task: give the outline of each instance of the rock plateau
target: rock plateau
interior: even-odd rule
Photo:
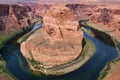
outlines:
[[[83,33],[80,27],[78,22],[76,20],[72,12],[69,8],[62,5],[58,5],[60,6],[54,6],[47,10],[46,13],[43,18],[43,25],[42,29],[40,29],[34,32],[26,41],[21,44],[21,51],[24,57],[28,60],[34,60],[40,63],[40,66],[42,66],[46,68],[50,68],[56,66],[70,62],[75,59],[79,56],[82,50],[82,47]]]

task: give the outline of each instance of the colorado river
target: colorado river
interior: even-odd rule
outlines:
[[[25,59],[22,55],[22,53],[20,51],[20,45],[16,43],[14,42],[16,41],[12,41],[5,45],[0,51],[0,52],[2,55],[2,56],[6,62],[6,67],[10,73],[14,76],[19,80],[97,80],[98,76],[99,76],[99,72],[101,71],[108,61],[115,59],[118,55],[118,53],[115,47],[110,45],[108,45],[97,39],[93,37],[92,37],[86,33],[84,31],[84,37],[85,37],[92,41],[94,44],[96,48],[96,52],[95,53],[90,60],[86,63],[80,68],[79,69],[72,72],[68,74],[61,76],[49,76],[41,75],[37,75],[30,70],[26,60]]]

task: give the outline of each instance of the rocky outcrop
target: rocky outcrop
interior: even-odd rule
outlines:
[[[39,66],[41,66],[45,68],[49,68],[63,64],[70,62],[75,59],[79,56],[82,50],[82,47],[83,33],[80,27],[79,28],[79,24],[76,20],[73,14],[70,9],[64,6],[58,5],[60,6],[54,6],[50,8],[50,9],[46,11],[46,13],[43,18],[43,28],[38,30],[33,34],[24,42],[22,43],[21,47],[21,51],[24,57],[28,60],[34,60],[40,63]]]
[[[120,13],[119,6],[101,6],[97,8],[90,18],[90,22],[96,24],[94,25],[99,26],[99,29],[103,30],[101,31],[106,31],[107,32],[112,36],[114,36],[119,42],[120,40],[120,36],[119,38],[120,32],[120,20],[119,16],[120,18]],[[98,28],[97,26],[96,28]]]
[[[46,12],[46,10],[50,8],[52,5],[53,4],[42,4],[32,3],[28,3],[23,5],[28,6],[31,8],[34,15],[41,18],[42,17],[43,17]]]
[[[9,5],[5,4],[7,5],[3,4],[0,4],[0,10],[1,8],[0,13],[0,30],[5,30],[3,31],[18,29],[22,29],[24,27],[28,27],[29,24],[30,26],[30,24],[35,22],[35,20],[34,15],[33,15],[30,7],[21,5]]]
[[[98,9],[98,12],[100,13],[96,14],[96,13],[92,15],[93,16],[89,19],[93,22],[96,23],[102,23],[104,25],[108,25],[109,26],[110,25],[111,27],[110,22],[111,24],[114,20],[113,17],[112,10],[105,8],[101,9]]]
[[[96,5],[92,5],[80,4],[66,4],[66,6],[70,8],[73,12],[75,16],[77,19],[78,20],[88,20],[92,14],[94,8],[96,8]]]

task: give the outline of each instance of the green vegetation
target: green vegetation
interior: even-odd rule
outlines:
[[[82,47],[83,45],[83,49],[80,55],[79,56],[79,57],[72,61],[71,62],[56,66],[55,66],[51,68],[46,68],[42,66],[45,66],[41,64],[43,63],[38,62],[33,59],[30,60],[29,58],[28,60],[33,68],[36,70],[40,71],[46,74],[55,75],[62,75],[75,70],[77,69],[85,63],[87,62],[90,57],[92,57],[95,51],[95,46],[89,39],[85,38],[83,40]],[[27,34],[23,36],[16,42],[21,43],[24,41],[32,34],[33,34],[33,31],[32,31]],[[91,31],[88,30],[84,28],[85,32],[89,31],[92,35]],[[45,69],[46,72],[44,72]]]
[[[95,47],[91,41],[89,39],[85,38],[84,39],[85,43],[86,42],[84,46],[81,54],[79,55],[82,56],[86,56],[90,57],[94,54],[92,53],[95,52]]]
[[[32,65],[33,66],[35,66],[41,64],[33,59],[32,59],[30,60],[29,60]]]
[[[27,39],[30,35],[34,33],[34,31],[31,31],[29,32],[21,37],[21,38],[18,39],[17,42],[18,43],[20,44]],[[31,29],[35,24],[35,23],[31,25],[30,26]]]
[[[104,32],[94,28],[91,25],[89,25],[89,23],[87,21],[79,21],[79,22],[82,25],[83,28],[82,29],[84,29],[87,33],[94,34],[94,37],[97,38],[106,44],[108,45],[116,46],[114,44],[113,40],[112,40],[112,37],[110,35]],[[90,33],[90,30],[92,33]],[[85,27],[86,29],[84,29]],[[87,31],[86,29],[88,29]],[[89,30],[89,31],[88,31]]]
[[[99,80],[104,80],[104,78],[105,78],[108,73],[109,75],[109,72],[111,68],[111,64],[115,64],[120,61],[120,57],[117,58],[107,63],[103,70],[100,72],[100,75]]]
[[[82,66],[82,65],[88,61],[90,57],[92,57],[95,51],[95,46],[94,45],[89,39],[85,38],[83,40],[83,48],[82,52],[79,57],[72,61],[68,63],[63,64],[56,66],[55,66],[51,68],[45,68],[43,64],[34,60],[35,59],[28,59],[28,60],[33,68],[36,70],[34,71],[40,71],[48,75],[56,75],[57,76],[65,74],[75,70]]]
[[[81,54],[78,56],[79,57],[74,60],[68,63],[53,67],[53,68],[46,69],[49,73],[50,74],[51,73],[53,75],[62,75],[68,73],[77,69],[80,67],[89,60],[89,57],[90,59],[93,55],[95,51],[95,46],[94,45],[89,39],[85,38],[83,40],[83,48]]]
[[[94,35],[91,31],[83,27],[82,26],[82,30],[88,34],[92,36]]]
[[[9,33],[2,31],[0,31],[0,48],[10,39],[15,36],[21,33],[23,31],[21,30],[17,30],[19,31],[14,31]]]
[[[111,61],[111,63],[114,63],[115,64],[120,61],[120,57],[117,58]]]
[[[3,45],[4,47],[4,44],[8,42],[8,41],[14,37],[16,37],[20,35],[22,35],[29,31],[30,31],[33,26],[33,24],[31,24],[27,30],[20,30],[8,31],[10,32],[6,31],[8,32],[2,31],[0,31],[0,47],[1,49]],[[8,80],[17,80],[11,73],[10,74],[6,68],[5,69],[6,64],[1,55],[0,53],[0,79],[5,80],[3,79]]]
[[[24,35],[20,38],[17,40],[17,43],[21,44],[23,42],[31,36],[36,30],[32,31],[31,31]],[[39,21],[35,23],[31,26],[33,27],[35,24],[39,23],[42,23],[42,21]]]
[[[20,38],[17,40],[17,43],[21,44],[22,42],[29,38],[30,35],[34,33],[34,31],[32,31],[28,32],[28,33],[24,35]]]
[[[118,41],[109,35],[105,32],[98,30],[92,27],[92,25],[88,23],[87,23],[87,21],[80,21],[80,23],[82,25],[83,28],[82,29],[87,33],[91,35],[90,31],[94,34],[96,34],[94,36],[100,40],[109,45],[112,45],[115,46],[118,50],[120,52],[120,43]],[[120,56],[117,58],[107,63],[103,70],[100,72],[100,76],[98,80],[104,80],[105,77],[109,72],[111,68],[111,64],[116,64],[117,62],[120,61]],[[87,30],[88,27],[89,27],[90,30]],[[88,26],[86,27],[86,26]],[[86,28],[86,29],[85,28]]]
[[[6,64],[1,55],[0,53],[0,79],[1,79],[5,80],[3,79],[11,80],[17,80],[13,75],[9,73],[7,69],[5,67]],[[3,47],[5,43],[10,39],[14,37],[22,32],[22,30],[17,30],[19,31],[7,32],[9,33],[2,31],[0,31],[0,48],[2,48],[2,45]]]
[[[113,40],[115,44],[115,45],[119,52],[120,52],[120,42],[118,42],[114,37]]]
[[[110,63],[111,62],[107,63],[105,67],[100,74],[99,80],[103,80],[107,74],[108,74],[110,69],[111,69]]]
[[[0,49],[3,45],[4,46],[5,43],[9,40],[23,32],[25,31],[21,30],[13,30],[15,31],[10,31],[4,32],[6,31],[0,31]],[[33,29],[32,28],[34,24],[31,24],[27,30]]]
[[[29,58],[28,60],[32,66],[33,67],[35,68],[33,69],[42,70],[44,68],[38,65],[42,64],[41,63],[37,61],[36,61],[33,59],[30,60]]]
[[[2,57],[0,59],[0,79],[3,79],[4,80],[4,78],[7,78],[7,80],[17,80],[13,75],[9,73],[7,69],[5,67],[6,64]],[[1,56],[1,55],[0,54],[0,56]]]

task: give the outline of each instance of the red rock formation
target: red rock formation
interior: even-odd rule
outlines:
[[[77,58],[80,54],[82,50],[82,46],[83,32],[82,33],[80,26],[79,28],[79,23],[78,23],[73,15],[73,14],[69,8],[59,5],[61,6],[56,6],[52,7],[48,10],[46,12],[45,16],[43,18],[43,28],[38,30],[33,34],[24,42],[22,43],[21,47],[21,51],[26,59],[34,59],[34,60],[39,62],[46,67],[52,67],[57,65],[61,65],[62,64],[67,63]]]
[[[98,23],[96,22],[100,23],[104,23],[102,24],[107,25],[113,21],[113,17],[112,12],[110,9],[105,8],[103,9],[97,10],[101,12],[102,13],[94,15],[89,19],[92,21]]]
[[[78,20],[84,20],[89,19],[92,14],[92,13],[94,9],[95,7],[96,9],[96,5],[92,5],[80,4],[66,4],[66,6],[70,8],[73,12],[75,16],[77,19]]]
[[[120,36],[119,38],[120,33],[119,29],[120,31],[120,20],[119,16],[120,18],[120,13],[119,6],[112,6],[108,5],[110,6],[102,6],[98,7],[94,13],[92,15],[90,19],[90,23],[91,22],[95,24],[97,24],[97,26],[99,26],[101,30],[106,31],[107,31],[110,33],[110,35],[116,37],[117,40],[120,41]],[[113,31],[111,32],[109,32],[109,31]],[[112,8],[109,8],[110,7]]]
[[[103,28],[103,31],[116,31],[110,36],[116,36],[116,33],[120,34],[120,17],[119,19],[120,15],[120,9],[119,5],[111,5],[113,4],[105,5],[106,4],[102,5],[98,5],[82,4],[66,4],[66,6],[70,8],[74,14],[75,18],[78,20],[88,20],[93,23],[95,24],[99,24],[97,25],[101,26],[101,31]],[[36,15],[37,16],[41,16],[42,18],[45,13],[47,8],[48,9],[51,5],[49,4],[31,4],[34,6],[30,6],[34,8],[33,11]],[[117,39],[120,41],[119,35],[118,34]]]
[[[23,5],[29,6],[32,10],[33,14],[38,17],[43,17],[46,12],[47,8],[48,10],[49,8],[52,4],[43,4],[31,3],[27,3],[29,4],[25,4]]]
[[[83,19],[81,20],[88,19],[89,19],[89,18],[92,13],[93,8],[97,7],[95,6],[97,5],[92,5],[78,4],[66,4],[66,6],[70,8],[74,14],[77,19],[78,20]],[[56,4],[37,4],[32,3],[28,4],[23,4],[31,7],[33,12],[36,16],[43,17],[46,11],[46,10],[50,8],[50,6],[54,5]]]
[[[6,30],[19,29],[23,29],[21,28],[26,27],[32,23],[35,22],[34,17],[32,13],[31,8],[27,6],[12,5],[7,5],[3,4],[3,6],[1,3],[0,8],[0,30]]]

